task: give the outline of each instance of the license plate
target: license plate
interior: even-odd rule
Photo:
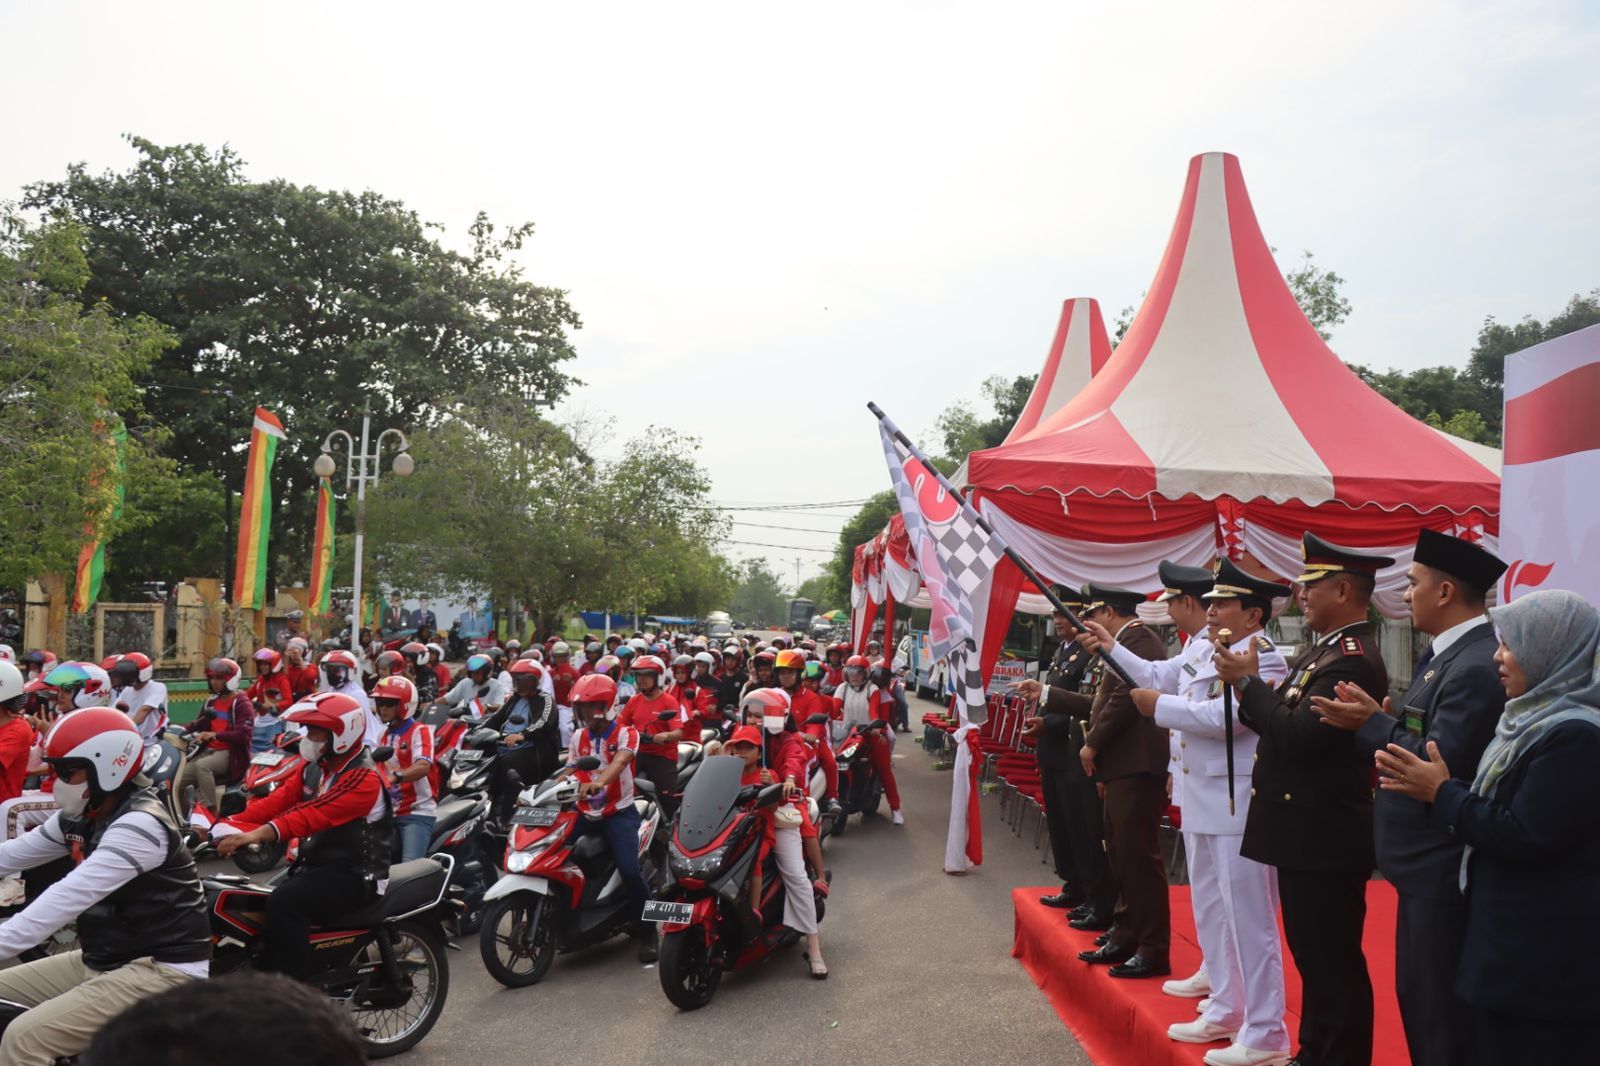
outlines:
[[[521,807],[516,810],[512,817],[512,824],[537,827],[547,827],[553,825],[557,819],[560,812],[554,807]]]
[[[686,903],[651,900],[645,904],[642,914],[643,920],[664,923],[688,924],[693,915],[693,905]]]
[[[251,760],[252,765],[273,766],[282,762],[286,757],[284,753],[280,751],[268,751],[255,754]]]

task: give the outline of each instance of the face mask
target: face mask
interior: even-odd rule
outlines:
[[[89,794],[89,785],[86,780],[83,784],[73,785],[59,778],[52,784],[52,793],[55,800],[65,815],[74,816],[81,814],[87,805]]]
[[[298,751],[302,758],[311,763],[319,761],[323,754],[325,747],[324,742],[313,741],[304,737],[299,742]]]
[[[781,715],[765,715],[763,718],[763,726],[768,733],[775,734],[782,732],[786,722],[786,717]]]

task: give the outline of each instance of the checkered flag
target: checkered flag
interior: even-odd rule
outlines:
[[[883,448],[892,481],[921,576],[930,596],[931,612],[929,635],[930,655],[936,660],[946,658],[958,697],[970,721],[980,724],[986,717],[984,682],[979,662],[994,569],[1007,550],[1002,540],[877,407],[870,405],[878,417]]]

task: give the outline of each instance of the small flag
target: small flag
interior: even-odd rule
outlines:
[[[80,551],[74,582],[71,609],[74,613],[83,613],[93,606],[101,592],[105,568],[105,523],[121,516],[125,499],[125,455],[127,439],[126,427],[119,423],[109,436],[115,450],[113,473],[115,480],[114,494],[107,509],[97,516],[90,516],[85,523],[85,543]]]
[[[282,423],[269,411],[259,406],[255,408],[241,508],[233,600],[236,606],[250,609],[261,609],[264,600],[272,502],[270,476],[278,441],[287,438]]]
[[[326,615],[331,611],[331,590],[335,553],[334,500],[329,480],[325,478],[319,480],[318,503],[312,559],[309,595],[311,614]]]

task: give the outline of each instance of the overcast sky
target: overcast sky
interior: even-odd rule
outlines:
[[[867,399],[928,444],[939,409],[976,391],[986,375],[1037,372],[1064,297],[1096,296],[1108,315],[1137,300],[1156,271],[1193,153],[1221,149],[1239,154],[1262,229],[1287,261],[1306,248],[1345,277],[1354,312],[1332,341],[1343,358],[1383,368],[1462,363],[1484,317],[1545,316],[1600,282],[1600,22],[1591,3],[873,3],[836,4],[5,3],[1,8],[0,199],[81,159],[97,169],[132,161],[121,134],[235,146],[255,177],[378,191],[402,199],[461,243],[474,212],[538,225],[523,260],[533,280],[567,289],[580,315],[577,407],[611,416],[629,436],[657,423],[699,434],[718,500],[734,504],[856,500],[888,485]],[[752,522],[823,530],[805,533],[740,525],[738,554],[765,554],[792,581],[796,555],[809,575],[833,545],[840,514],[738,513]]]

